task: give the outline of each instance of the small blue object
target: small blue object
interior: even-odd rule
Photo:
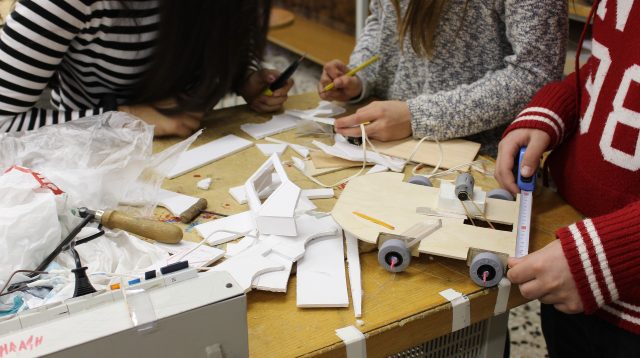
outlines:
[[[520,173],[522,160],[526,151],[526,147],[521,147],[517,160],[517,187],[521,190],[532,192],[534,191],[536,182],[536,175],[535,173],[529,177],[522,177]]]
[[[136,278],[128,281],[128,285],[131,286],[137,284],[139,284],[141,282],[140,278]]]

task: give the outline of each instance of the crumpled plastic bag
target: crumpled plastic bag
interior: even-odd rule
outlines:
[[[123,112],[108,112],[100,115],[84,118],[61,124],[42,127],[36,130],[22,133],[7,133],[0,136],[0,172],[13,165],[18,165],[29,168],[40,173],[48,178],[67,194],[67,205],[70,209],[85,206],[92,210],[114,208],[127,197],[136,195],[141,196],[137,189],[141,186],[147,188],[144,192],[147,197],[140,201],[144,206],[127,212],[147,217],[152,213],[156,203],[155,197],[162,181],[176,163],[181,153],[185,151],[200,133],[199,132],[160,153],[152,155],[153,127],[138,118]]]
[[[18,167],[13,167],[0,177],[0,286],[4,285],[10,274],[17,269],[34,269],[58,244],[61,240],[61,227],[58,216],[64,206],[64,201],[61,194],[56,195],[51,189],[41,187],[43,186],[37,179],[37,175],[27,169]]]

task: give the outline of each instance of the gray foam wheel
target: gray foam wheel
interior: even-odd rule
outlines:
[[[470,278],[479,286],[484,287],[492,287],[497,285],[504,275],[504,266],[501,260],[496,254],[489,252],[482,252],[475,256],[473,259],[469,269]],[[486,281],[482,279],[485,272],[487,273]]]
[[[391,239],[384,242],[381,246],[378,253],[378,261],[380,265],[390,272],[402,272],[407,268],[411,260],[411,253],[403,240],[397,239]]]
[[[487,197],[491,198],[496,199],[511,201],[515,201],[515,199],[513,195],[508,191],[504,189],[500,188],[496,189],[493,189],[487,193]]]
[[[409,178],[408,183],[419,185],[427,186],[429,187],[433,187],[433,185],[429,178],[420,175],[416,175]]]

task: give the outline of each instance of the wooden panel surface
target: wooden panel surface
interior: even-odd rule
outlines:
[[[415,258],[406,272],[392,275],[378,265],[375,250],[361,254],[363,289],[363,326],[357,327],[367,335],[367,350],[370,357],[379,357],[391,354],[449,332],[451,325],[451,305],[437,293],[450,287],[471,297],[471,321],[475,322],[492,317],[497,289],[484,290],[473,284],[466,274],[468,269],[463,261],[425,255]],[[249,341],[251,357],[284,357],[303,356],[342,357],[346,355],[343,342],[333,333],[335,329],[356,324],[352,307],[339,309],[297,309],[296,304],[295,277],[291,277],[287,294],[256,291],[248,292],[248,311]],[[238,205],[227,192],[228,187],[241,185],[266,159],[255,146],[164,183],[163,188],[205,198],[209,201],[208,211],[230,214],[247,210],[247,205]],[[553,239],[555,229],[575,221],[581,216],[565,204],[557,195],[545,188],[535,192],[532,240],[532,251],[541,248]],[[228,134],[234,134],[251,139],[238,129],[241,123],[267,121],[271,116],[253,113],[245,105],[215,112],[205,123],[206,131],[193,145],[199,145]],[[318,100],[317,93],[290,97],[287,108],[307,109],[316,107]],[[293,182],[304,189],[318,187],[301,175],[296,169],[286,164],[285,169]],[[329,183],[353,174],[358,170],[353,168],[317,177],[321,180]],[[275,136],[280,139],[307,145],[315,138],[296,138],[294,130]],[[198,190],[195,183],[207,175],[214,179],[211,189],[207,191]],[[477,184],[488,190],[498,185],[493,178],[476,176]],[[527,301],[513,288],[508,307],[514,307]],[[335,199],[313,200],[321,210],[328,211],[332,209]],[[157,151],[176,143],[177,139],[156,140],[153,149]],[[185,238],[195,241],[199,239],[190,225],[179,224],[188,231]],[[203,213],[195,221],[200,223],[215,219],[215,214]],[[167,217],[168,213],[160,207],[155,214],[159,217]],[[286,162],[295,153],[288,148],[283,157]],[[342,192],[338,187],[336,196]]]

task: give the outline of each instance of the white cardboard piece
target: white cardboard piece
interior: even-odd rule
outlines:
[[[212,271],[226,271],[231,275],[245,292],[249,291],[255,278],[263,273],[281,270],[284,270],[284,265],[267,257],[271,251],[271,247],[267,244],[261,243],[253,246],[241,254],[230,258],[219,264],[213,267]]]
[[[271,120],[263,123],[247,123],[240,126],[241,130],[257,140],[295,128],[299,120],[297,117],[285,113],[280,115],[274,115]]]
[[[231,134],[189,150],[182,153],[177,163],[167,176],[170,180],[198,168],[220,159],[236,153],[253,145],[253,142],[247,140]]]
[[[265,137],[264,140],[274,143],[281,144],[285,144],[292,148],[294,151],[304,158],[308,158],[311,149],[302,145],[291,143],[281,140],[269,137]]]
[[[201,199],[183,194],[167,190],[161,188],[158,193],[158,205],[164,207],[170,211],[172,215],[179,217],[182,213],[189,209]]]
[[[361,162],[365,160],[362,147],[348,143],[347,141],[342,135],[336,134],[335,137],[335,142],[333,146],[329,146],[319,141],[313,141],[312,143],[327,154],[348,160]],[[367,162],[383,165],[396,172],[399,172],[403,170],[406,163],[403,159],[396,158],[384,155],[378,154],[371,150],[367,150],[366,157]]]
[[[267,272],[256,277],[253,282],[252,287],[259,290],[275,292],[281,292],[286,293],[288,281],[290,276],[291,270],[293,263],[290,259],[285,258],[274,252],[270,252],[267,258],[280,263],[284,266],[283,270]]]
[[[300,197],[301,189],[289,180],[278,156],[274,154],[245,182],[245,189],[248,203],[254,218],[256,228],[260,234],[267,234],[291,236],[297,236],[297,229],[295,221],[295,213]],[[280,178],[281,183],[269,197],[261,203],[258,193],[267,188],[272,184],[272,172],[275,171]]]
[[[297,266],[297,307],[305,308],[312,307],[348,307],[349,303],[347,290],[342,233],[338,235],[317,239],[309,243],[304,257],[299,260]]]
[[[273,251],[292,261],[297,261],[305,255],[305,248],[308,242],[319,237],[330,236],[335,236],[340,230],[338,226],[330,215],[321,217],[317,217],[305,214],[296,219],[296,223],[299,230],[297,237],[274,235],[267,235],[261,236],[263,242],[271,243]]]
[[[252,217],[252,213],[249,211],[248,211],[214,220],[195,226],[194,228],[201,237],[206,240],[209,245],[218,245],[233,240],[251,232],[255,227]],[[213,233],[218,230],[228,230],[242,234],[239,234],[221,232]]]
[[[356,318],[360,318],[362,315],[362,295],[361,272],[359,253],[357,238],[345,231],[344,233],[346,242],[347,256],[349,279],[351,291],[351,295],[354,308],[354,314]]]
[[[201,245],[196,249],[185,255],[188,252],[198,245],[197,243],[185,240],[181,240],[178,244],[167,244],[158,242],[154,242],[154,244],[162,248],[172,255],[167,262],[168,264],[184,260],[188,260],[190,267],[195,267],[197,268],[207,266],[218,260],[224,256],[225,252],[217,248],[205,245]]]
[[[332,188],[321,188],[319,189],[302,189],[301,196],[312,200],[316,199],[320,199],[333,198],[335,194]],[[247,203],[246,192],[244,186],[237,186],[229,189],[229,193],[238,204],[243,204]],[[264,199],[271,195],[280,183],[279,178],[277,182],[274,181],[273,184],[259,193],[259,198]]]
[[[268,157],[275,153],[279,155],[282,155],[286,149],[288,145],[286,144],[265,144],[260,143],[256,144],[257,148],[266,156]]]
[[[226,250],[225,257],[229,258],[230,257],[235,256],[241,253],[249,248],[258,242],[257,234],[255,235],[248,234],[248,235],[239,240],[237,243],[230,242],[226,244]],[[256,232],[251,232],[254,233]]]

